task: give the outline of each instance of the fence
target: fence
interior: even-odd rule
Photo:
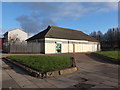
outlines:
[[[20,42],[22,43],[11,43],[3,47],[5,48],[3,50],[7,51],[5,52],[14,53],[39,53],[43,52],[44,48],[43,43],[37,42],[28,42],[30,43],[24,42]]]

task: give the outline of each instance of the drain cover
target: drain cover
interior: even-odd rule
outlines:
[[[79,88],[90,88],[96,85],[82,83],[77,83],[79,84],[74,85],[74,87]]]

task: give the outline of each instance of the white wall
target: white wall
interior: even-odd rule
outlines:
[[[25,41],[27,38],[28,40],[28,34],[25,32],[19,29],[13,29],[15,30],[8,31],[8,40],[9,42],[10,38],[14,38],[13,39],[16,37],[20,39],[20,42]]]
[[[45,46],[45,54],[48,53],[56,53],[56,48],[54,47],[56,47],[55,43],[47,43],[46,41]]]
[[[59,43],[60,42],[62,46],[62,53],[73,53],[73,44],[75,44],[75,52],[92,52],[97,51],[97,44],[100,44],[97,42],[90,42],[83,40],[73,40],[61,39],[49,38],[45,38],[45,52],[46,54],[51,53],[56,53],[56,43],[54,42],[58,42]],[[69,41],[69,45],[68,43]],[[83,43],[84,41],[84,45]]]
[[[68,43],[61,43],[62,45],[62,53],[68,53],[68,46],[69,48]]]

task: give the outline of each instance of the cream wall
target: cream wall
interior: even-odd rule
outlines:
[[[73,43],[75,46],[75,52],[92,52],[97,51],[97,44],[100,44],[97,42],[90,42],[83,40],[73,40],[61,39],[49,38],[45,38],[45,54],[54,53],[56,53],[56,43],[61,43],[62,47],[61,53],[72,53],[73,51]]]
[[[68,53],[68,46],[69,48],[68,44],[69,43],[62,43],[62,53]]]
[[[69,53],[71,53],[73,52],[73,44],[69,43],[69,51],[68,49]]]
[[[8,31],[8,42],[10,39],[11,38],[15,39],[13,38],[19,38],[21,40],[19,41],[24,41],[28,38],[28,34],[25,32],[19,29],[13,29],[15,30]]]
[[[56,53],[56,51],[55,46],[56,48],[55,43],[45,43],[45,54],[50,53]]]

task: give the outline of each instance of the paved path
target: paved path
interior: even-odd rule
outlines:
[[[3,62],[2,69],[3,67],[2,76],[2,84],[3,88],[80,88],[84,87],[101,88],[117,88],[118,86],[118,65],[107,63],[102,60],[99,59],[86,54],[77,54],[75,55],[76,59],[77,65],[79,69],[77,72],[70,74],[59,76],[48,78],[40,79],[30,76],[25,72],[19,68],[4,60],[3,60],[2,64]],[[73,56],[73,54],[61,54],[64,55]],[[61,55],[60,53],[59,55]],[[4,56],[6,56],[5,54]]]

